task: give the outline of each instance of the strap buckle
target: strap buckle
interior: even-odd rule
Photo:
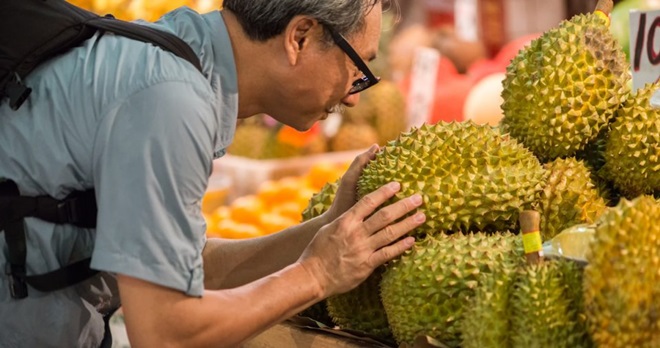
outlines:
[[[65,222],[75,225],[78,221],[79,217],[77,213],[76,204],[79,198],[80,197],[71,197],[65,200],[58,203],[56,208],[57,216],[60,221],[67,221]]]
[[[9,105],[12,110],[18,110],[32,92],[32,89],[24,85],[21,80],[17,73],[14,73],[14,77],[7,82],[5,89],[5,93],[9,100]]]
[[[25,276],[25,266],[12,265],[11,263],[7,262],[5,269],[5,273],[8,277],[9,288],[10,292],[12,298],[17,299],[21,299],[26,298],[28,294],[26,281]]]

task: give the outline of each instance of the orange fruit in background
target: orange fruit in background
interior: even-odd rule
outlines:
[[[250,224],[238,222],[230,219],[226,219],[218,222],[216,226],[217,235],[222,238],[235,239],[241,239],[254,238],[262,236],[263,232],[258,226]]]
[[[246,196],[238,197],[233,201],[229,207],[230,218],[238,222],[256,225],[259,223],[259,215],[263,214],[265,207],[263,202],[255,195],[248,195]]]
[[[314,190],[319,191],[326,183],[331,182],[335,182],[343,173],[341,165],[325,162],[320,162],[313,165],[308,172],[306,177],[310,185]]]
[[[309,205],[307,200],[304,205],[297,201],[292,201],[290,202],[283,202],[275,205],[272,209],[273,213],[279,214],[280,215],[285,216],[298,222],[302,221],[302,211]]]
[[[218,207],[226,203],[226,199],[229,191],[228,188],[222,188],[220,189],[216,189],[207,191],[202,198],[201,207],[203,212],[208,214],[212,214]]]
[[[260,215],[260,226],[264,234],[269,234],[278,232],[283,230],[289,227],[297,225],[299,222],[286,216],[271,212]]]

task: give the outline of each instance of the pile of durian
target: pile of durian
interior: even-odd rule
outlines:
[[[622,347],[660,347],[660,203],[655,199],[660,196],[660,112],[649,105],[650,95],[660,87],[657,83],[632,92],[628,65],[623,51],[607,29],[611,0],[599,2],[595,13],[578,15],[545,33],[511,61],[503,85],[503,120],[499,126],[476,125],[472,122],[427,124],[407,131],[383,147],[374,160],[366,166],[357,186],[359,198],[390,181],[400,181],[402,188],[393,201],[418,192],[423,194],[426,223],[413,232],[417,240],[413,249],[374,272],[364,283],[348,293],[334,296],[307,309],[302,314],[343,329],[357,330],[395,345],[411,345],[420,336],[428,336],[448,347]],[[540,230],[544,242],[574,225],[589,224],[596,230],[589,246],[586,266],[564,258],[546,258],[535,264],[526,262],[518,219],[523,210],[535,210],[541,215]],[[337,191],[337,182],[328,184],[311,199],[302,220],[316,217],[328,209]]]

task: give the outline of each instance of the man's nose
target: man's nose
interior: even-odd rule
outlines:
[[[346,105],[348,107],[353,107],[358,104],[360,97],[360,93],[356,93],[354,94],[349,94],[347,95],[341,100],[342,104]]]

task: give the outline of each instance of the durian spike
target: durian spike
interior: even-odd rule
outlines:
[[[543,261],[542,243],[540,231],[540,213],[533,210],[525,210],[520,213],[519,218],[523,241],[524,250],[526,259],[529,264],[537,264]]]

